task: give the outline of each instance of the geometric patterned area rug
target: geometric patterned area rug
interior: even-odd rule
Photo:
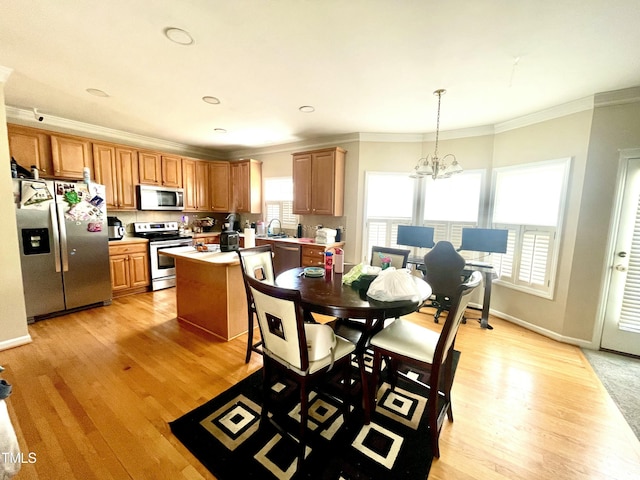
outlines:
[[[425,388],[400,376],[395,391],[391,391],[385,382],[380,389],[381,396],[369,425],[364,425],[359,401],[355,401],[347,418],[343,417],[340,401],[326,395],[310,394],[308,424],[305,458],[301,468],[297,468],[298,442],[288,435],[281,435],[271,421],[261,422],[262,374],[260,370],[201,406],[169,424],[172,432],[208,470],[220,480],[251,479],[354,479],[427,479],[432,460],[427,428]],[[280,408],[273,418],[285,431],[297,434],[299,423],[299,405],[295,385],[283,382],[272,386],[272,394],[277,396],[277,404]],[[352,383],[358,383],[357,369],[353,368]],[[420,372],[413,372],[414,376],[420,377]]]

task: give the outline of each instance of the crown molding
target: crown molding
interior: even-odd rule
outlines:
[[[589,110],[593,110],[594,106],[594,96],[589,96],[577,100],[556,106],[497,124],[494,126],[496,134],[546,121],[584,111]]]
[[[13,69],[11,68],[0,65],[0,83],[6,83],[9,77],[13,71]]]
[[[338,135],[311,140],[294,142],[257,148],[238,150],[228,153],[228,157],[233,158],[247,158],[262,155],[282,153],[290,153],[303,150],[311,150],[329,147],[333,147],[340,144],[355,142],[359,142],[361,134],[357,133],[349,133],[351,134]]]
[[[35,119],[32,111],[9,106],[6,106],[6,113],[7,121],[30,127],[41,128],[76,135],[85,135],[93,139],[114,142],[154,150],[158,150],[205,159],[219,159],[227,156],[216,151],[145,136],[85,123],[45,114],[43,122],[39,122]]]
[[[640,87],[632,87],[629,88],[606,92],[596,94],[595,99],[595,107],[599,107],[633,103],[640,101]]]

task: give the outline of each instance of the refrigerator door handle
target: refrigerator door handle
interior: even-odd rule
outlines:
[[[56,206],[55,200],[50,204],[50,217],[54,242],[54,252],[55,268],[57,273],[61,272],[61,262],[60,251],[59,244],[60,246],[59,230],[57,225]]]
[[[62,262],[62,268],[63,272],[69,271],[69,267],[67,247],[67,236],[65,220],[64,213],[64,205],[60,204],[58,206],[58,222],[60,234],[60,243]]]

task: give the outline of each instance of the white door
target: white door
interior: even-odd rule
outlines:
[[[619,185],[617,227],[614,239],[614,255],[610,266],[611,270],[601,347],[607,349],[640,356],[640,154],[623,162]]]

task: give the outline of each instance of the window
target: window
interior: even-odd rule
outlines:
[[[494,254],[493,264],[499,276],[498,282],[548,298],[552,298],[556,273],[559,239],[570,164],[570,158],[509,167],[499,168],[494,171],[493,227],[509,230],[507,254]]]
[[[415,180],[403,173],[366,172],[365,218],[366,223],[363,254],[368,259],[372,246],[397,246],[397,226],[401,224],[411,224],[414,199],[414,186]]]
[[[298,216],[292,213],[293,201],[293,182],[291,177],[275,177],[264,179],[264,192],[266,219],[267,224],[273,219],[279,219],[283,228],[296,228],[299,221]]]
[[[483,169],[464,172],[451,178],[434,180],[430,178],[414,179],[403,173],[366,172],[365,223],[364,255],[368,255],[373,245],[407,248],[397,244],[397,225],[422,225],[435,228],[434,241],[449,240],[456,246],[460,246],[462,228],[477,226],[484,173]],[[412,248],[412,255],[422,256],[428,252],[427,248]]]
[[[430,176],[426,180],[423,206],[423,225],[435,228],[434,242],[445,240],[450,242],[456,247],[461,246],[462,234],[462,228],[478,227],[478,222],[482,184],[484,174],[484,170],[469,170],[449,178],[433,180]],[[475,259],[482,254],[475,252],[459,252],[468,259]],[[418,255],[426,255],[427,249],[421,249]]]

